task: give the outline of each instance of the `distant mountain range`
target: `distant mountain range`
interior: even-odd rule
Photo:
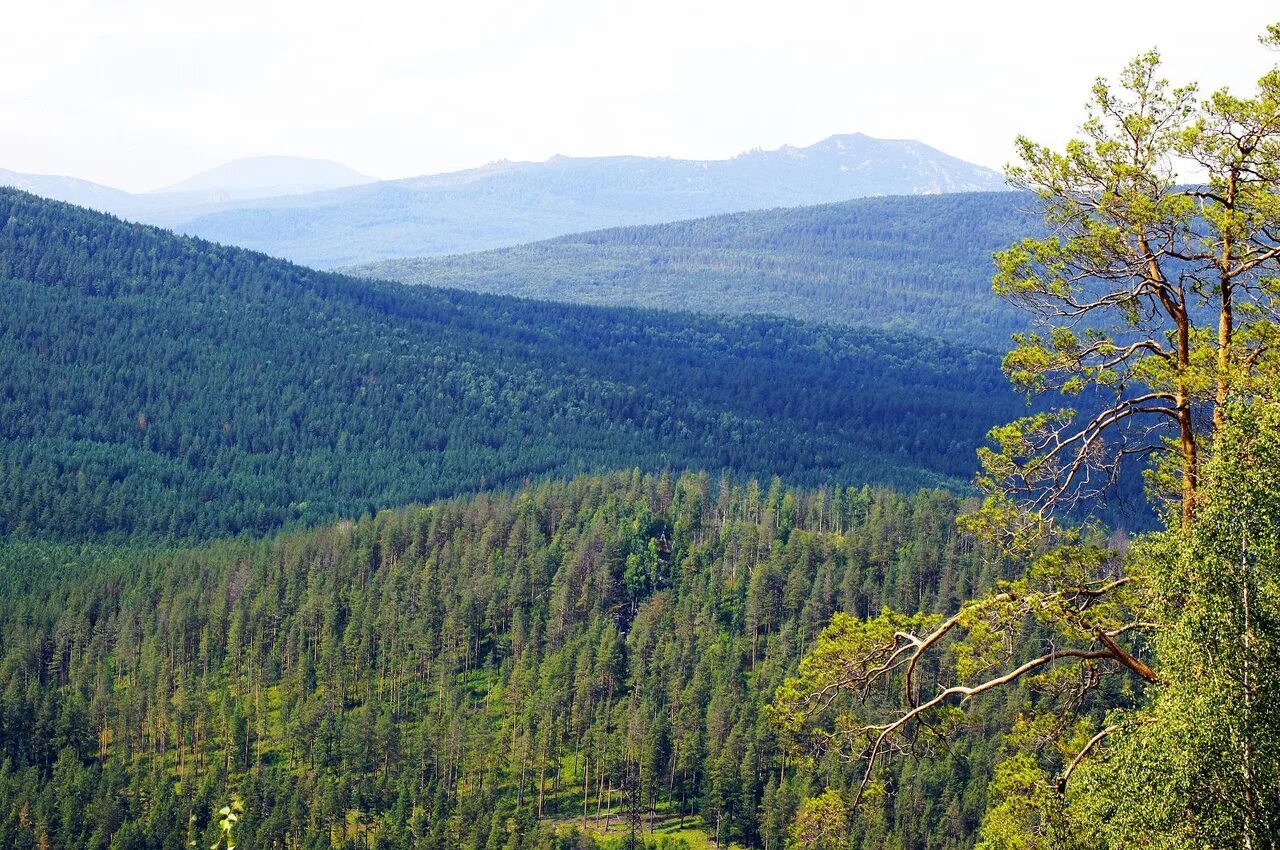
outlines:
[[[1032,197],[1013,191],[932,196],[867,198],[825,205],[746,212],[664,224],[591,231],[515,247],[455,256],[386,260],[344,269],[361,276],[576,303],[635,306],[718,314],[773,314],[832,324],[868,325],[927,334],[976,345],[1004,349],[1011,333],[1026,328],[1027,315],[991,293],[992,252],[1038,230]]]
[[[133,193],[69,176],[30,174],[0,169],[0,185],[21,189],[40,196],[147,222],[172,225],[224,205],[251,200],[323,191],[373,182],[374,178],[363,175],[333,161],[290,156],[263,156],[235,160],[200,173],[171,186],[145,193]]]
[[[704,161],[635,157],[574,158],[558,156],[544,162],[501,162],[454,173],[343,186],[322,191],[254,198],[235,196],[244,179],[259,187],[274,179],[276,192],[305,185],[312,176],[356,182],[361,176],[331,162],[321,170],[311,161],[283,158],[235,163],[159,192],[137,195],[67,178],[0,173],[0,182],[36,193],[323,268],[394,258],[461,253],[509,246],[597,228],[656,223],[754,209],[815,204],[879,195],[914,195],[1003,189],[1001,175],[912,140],[885,140],[854,134],[833,137],[808,147],[749,152],[727,160]]]
[[[302,194],[375,182],[374,178],[359,173],[339,163],[328,160],[285,156],[261,156],[241,159],[213,168],[159,191],[166,194],[205,193],[220,195],[220,200],[247,200],[285,195]]]
[[[143,203],[147,195],[137,195],[97,183],[66,176],[21,173],[0,168],[0,185],[20,189],[46,198],[122,215]]]

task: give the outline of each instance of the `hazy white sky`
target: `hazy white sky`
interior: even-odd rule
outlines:
[[[1256,35],[1280,16],[1275,0],[1231,0],[1229,15],[1202,1],[1146,3],[1105,0],[773,2],[680,0],[542,2],[325,0],[12,0],[0,28],[0,167],[30,172],[67,174],[134,190],[154,189],[235,157],[277,153],[332,158],[373,176],[388,178],[457,169],[497,159],[542,159],[552,155],[640,154],[719,159],[750,148],[808,144],[838,132],[917,138],[948,152],[998,169],[1008,160],[1015,133],[1058,144],[1075,129],[1091,79],[1115,73],[1131,55],[1154,45],[1163,50],[1171,78],[1244,88],[1280,57],[1257,44]]]

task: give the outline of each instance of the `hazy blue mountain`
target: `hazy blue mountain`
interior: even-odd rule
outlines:
[[[1010,191],[915,197],[868,198],[826,205],[747,212],[664,224],[593,231],[510,248],[456,256],[389,260],[349,267],[346,271],[362,276],[588,304],[639,306],[720,314],[774,314],[834,324],[867,325],[938,335],[978,345],[1004,347],[1010,334],[1025,327],[1026,315],[991,294],[992,252],[1037,229],[1028,196]]]
[[[833,137],[810,147],[748,152],[728,160],[704,161],[634,157],[573,158],[556,156],[545,162],[502,162],[455,173],[375,183],[308,195],[268,199],[216,210],[179,224],[182,231],[217,241],[250,248],[322,268],[388,258],[449,254],[503,247],[600,227],[646,224],[753,209],[812,204],[876,195],[910,195],[1001,189],[1004,181],[995,172],[949,156],[916,141],[882,140],[856,134]]]
[[[392,258],[455,254],[510,246],[598,228],[648,224],[755,209],[808,205],[878,195],[917,195],[1002,189],[1003,179],[996,172],[947,155],[918,141],[879,139],[855,134],[832,137],[809,147],[751,151],[726,160],[703,161],[623,156],[580,158],[557,156],[543,162],[499,162],[458,172],[376,182],[337,163],[293,157],[259,157],[231,162],[156,192],[136,194],[69,178],[0,172],[0,183],[135,220],[325,268]]]
[[[198,174],[165,188],[151,192],[135,193],[72,177],[24,173],[0,169],[0,186],[20,189],[50,199],[70,203],[146,223],[171,227],[216,210],[263,198],[315,192],[373,182],[372,178],[332,161],[288,156],[264,156],[235,160]]]
[[[321,191],[374,182],[374,178],[359,173],[339,163],[329,160],[287,156],[260,156],[234,160],[162,189],[157,193],[204,193],[218,200],[244,200]]]
[[[776,205],[793,205],[877,195],[926,194],[1004,189],[1004,178],[996,172],[951,156],[915,140],[879,139],[856,133],[834,136],[805,148],[786,146],[774,151],[755,150],[729,160],[724,169],[748,183],[764,182],[763,191],[773,191]]]
[[[128,207],[136,196],[124,191],[93,182],[65,176],[22,173],[0,168],[0,187],[10,187],[20,189],[47,198],[105,211],[116,212]]]

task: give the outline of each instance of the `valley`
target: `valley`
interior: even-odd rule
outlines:
[[[1224,17],[1025,5],[1012,14],[959,6],[678,4],[157,4],[16,4],[1,29],[0,168],[0,850],[1280,850],[1280,63],[1280,22],[1247,1]],[[1141,51],[1107,78],[1090,64],[1157,40],[1179,58]],[[1219,77],[1210,86],[1164,78],[1199,68]]]
[[[810,485],[875,483],[964,488],[974,468],[973,448],[985,431],[1024,404],[1006,388],[994,352],[904,333],[805,324],[774,318],[692,317],[660,312],[566,305],[353,279],[167,233],[8,190],[0,192],[0,349],[12,367],[1,377],[2,528],[7,532],[75,538],[210,537],[309,524],[545,478],[627,468],[725,471]]]
[[[143,840],[169,844],[215,827],[204,815],[222,783],[232,783],[250,812],[273,812],[241,832],[253,846],[338,842],[453,847],[517,840],[524,846],[605,846],[637,831],[662,847],[777,844],[823,768],[797,766],[765,717],[771,695],[835,610],[877,611],[886,604],[944,608],[998,578],[954,528],[981,432],[1023,405],[1004,385],[993,350],[865,324],[843,327],[764,316],[719,317],[541,301],[342,277],[0,189],[0,351],[15,366],[3,378],[3,586],[21,603],[0,608],[0,685],[16,695],[0,712],[0,811],[23,799],[36,820],[0,822],[0,843],[87,846]],[[977,826],[983,781],[955,762],[896,799],[895,808],[858,826],[869,835],[924,837],[939,818],[970,834]],[[995,742],[973,739],[970,758],[992,760]],[[926,822],[902,813],[927,804]],[[30,785],[51,768],[57,783]],[[28,669],[44,671],[14,692]]]

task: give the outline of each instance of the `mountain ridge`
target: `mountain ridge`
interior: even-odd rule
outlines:
[[[344,272],[366,277],[576,303],[681,310],[720,315],[776,315],[829,324],[866,325],[943,337],[1003,351],[1011,333],[1025,329],[1026,314],[991,294],[992,252],[1040,230],[1031,211],[1034,199],[1016,191],[866,198],[821,205],[741,212],[658,224],[588,231],[523,245],[470,254],[388,260],[345,267]]]
[[[349,186],[302,194],[229,201],[198,192],[112,195],[96,203],[106,212],[323,268],[394,258],[459,253],[510,246],[603,227],[649,224],[745,210],[821,203],[875,195],[907,195],[1002,188],[1004,182],[996,172],[950,156],[921,142],[877,139],[859,134],[833,136],[807,147],[748,152],[722,161],[642,157],[554,157],[541,162],[498,161],[472,169]],[[54,198],[81,204],[85,194]]]
[[[618,468],[723,470],[800,482],[966,487],[983,432],[1020,409],[992,353],[915,335],[806,324],[775,318],[729,318],[564,304],[356,279],[165,231],[0,188],[0,360],[12,366],[0,374],[0,534],[58,535],[62,538],[204,538],[303,525],[539,479]]]
[[[295,156],[270,155],[238,158],[198,173],[171,185],[155,190],[148,194],[212,193],[229,201],[298,194],[335,189],[377,181],[333,160]]]
[[[53,200],[106,211],[112,211],[107,207],[117,207],[128,204],[135,194],[91,181],[60,174],[26,173],[0,168],[0,187],[8,187],[25,191]]]

